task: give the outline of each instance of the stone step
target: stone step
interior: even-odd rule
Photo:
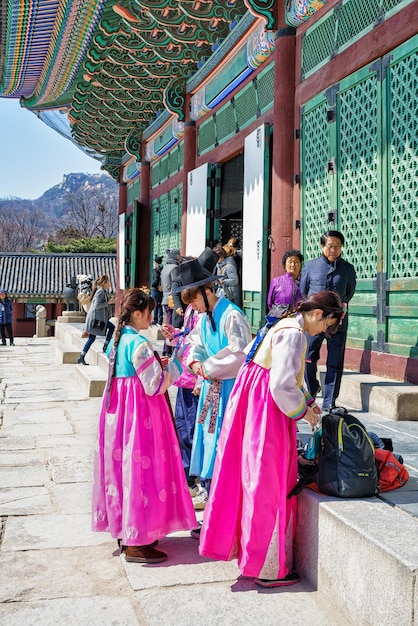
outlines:
[[[406,514],[396,507],[389,506],[378,497],[365,499],[341,499],[319,495],[306,487],[298,497],[298,518],[296,548],[296,570],[313,585],[329,604],[356,624],[387,626],[398,624],[405,626],[416,626],[418,622],[418,588],[416,579],[418,570],[418,518]],[[418,487],[415,479],[399,491]]]
[[[55,350],[56,355],[58,358],[60,363],[65,364],[76,364],[78,359],[80,355],[80,351],[65,347],[60,344],[57,344]]]
[[[101,397],[105,387],[107,378],[102,367],[95,365],[83,366],[85,365],[76,365],[76,378],[87,397]]]
[[[392,420],[418,420],[418,385],[403,383],[374,376],[345,370],[342,379],[340,394],[336,403],[355,409],[378,414]],[[325,366],[318,366],[322,388],[325,380]]]

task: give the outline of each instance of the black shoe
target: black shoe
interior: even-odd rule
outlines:
[[[6,341],[2,341],[2,345],[6,345]]]
[[[85,366],[89,365],[89,364],[85,362],[84,357],[84,355],[80,355],[80,356],[77,361],[78,364],[87,365]]]
[[[15,344],[12,340],[12,342],[10,342],[10,346],[15,346]]]

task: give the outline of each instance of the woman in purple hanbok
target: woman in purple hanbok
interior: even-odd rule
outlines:
[[[99,421],[94,470],[92,517],[92,530],[99,532],[109,532],[126,551],[126,561],[145,563],[158,563],[166,560],[167,555],[154,547],[168,533],[180,530],[190,530],[196,526],[196,519],[184,473],[179,445],[165,391],[181,374],[182,368],[177,358],[164,365],[154,353],[152,346],[139,332],[151,324],[155,301],[141,289],[131,289],[125,294],[113,343],[109,347],[109,377],[103,400]]]
[[[285,252],[282,258],[282,263],[285,273],[272,279],[270,284],[267,302],[269,311],[275,305],[289,305],[293,309],[300,302],[302,298],[300,290],[300,277],[303,260],[303,256],[299,250],[292,249]]]
[[[290,585],[299,582],[299,576],[293,569],[293,539],[296,520],[296,497],[287,499],[287,495],[297,482],[296,420],[303,418],[312,426],[318,423],[319,408],[302,386],[307,342],[305,332],[311,335],[336,332],[342,316],[342,304],[337,292],[321,292],[300,303],[295,314],[280,320],[269,328],[266,333],[259,333],[249,348],[246,364],[242,366],[228,401],[218,446],[212,482],[211,494],[205,511],[200,540],[200,554],[222,560],[238,559],[238,565],[243,576],[256,577],[256,583],[264,587],[274,587]]]

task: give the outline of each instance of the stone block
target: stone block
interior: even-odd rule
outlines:
[[[56,345],[56,355],[60,363],[65,364],[76,364],[78,359],[80,355],[80,351],[69,348],[64,347],[60,345]]]
[[[87,397],[98,397],[102,396],[106,383],[106,376],[103,370],[98,366],[90,366],[76,365],[76,377]]]
[[[296,549],[296,566],[301,574],[307,577],[327,601],[346,615],[352,623],[391,626],[395,623],[409,625],[414,624],[414,611],[417,603],[416,574],[418,567],[418,546],[414,538],[418,535],[418,520],[394,507],[389,507],[377,498],[349,500],[320,496],[306,488],[299,497],[299,507]]]

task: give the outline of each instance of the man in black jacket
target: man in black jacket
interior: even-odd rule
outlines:
[[[153,324],[156,325],[157,324],[162,325],[163,321],[163,314],[162,301],[163,295],[161,283],[162,260],[162,256],[155,255],[153,263],[153,268],[151,288],[151,295],[154,299],[156,303],[153,316]]]
[[[334,290],[338,292],[343,302],[347,304],[354,295],[356,284],[356,273],[353,265],[341,258],[341,253],[344,242],[344,236],[339,231],[329,230],[321,236],[320,243],[322,252],[321,256],[308,262],[302,270],[300,289],[302,296],[306,297],[323,290]],[[322,395],[323,399],[322,407],[323,411],[329,410],[334,406],[339,394],[344,363],[344,357],[347,334],[348,319],[346,314],[338,331],[327,340],[327,354],[325,384]],[[306,358],[305,380],[309,391],[314,398],[318,392],[320,387],[317,377],[317,363],[324,338],[324,333],[312,337],[308,335],[308,346]]]

